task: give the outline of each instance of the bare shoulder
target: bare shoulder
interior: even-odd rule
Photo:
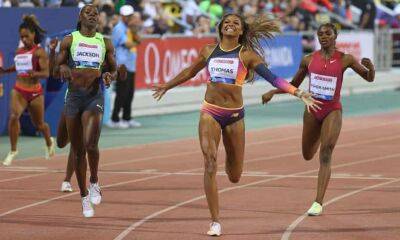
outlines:
[[[343,53],[342,57],[342,61],[346,67],[347,66],[352,65],[355,61],[356,63],[356,58],[352,55],[351,54],[347,54]]]
[[[111,40],[108,38],[104,37],[104,41],[105,45],[107,45],[112,44]]]
[[[108,38],[104,38],[104,42],[107,50],[111,50],[115,48],[114,47],[110,39]]]
[[[241,53],[242,59],[247,60],[245,59],[250,59],[256,57],[260,57],[262,58],[260,54],[256,53],[254,50],[244,47],[243,48],[241,51]]]
[[[34,54],[35,56],[40,57],[47,56],[47,54],[45,50],[43,49],[45,48],[39,47],[35,50]]]
[[[64,37],[61,43],[61,46],[70,46],[72,43],[73,39],[72,35],[68,35]]]
[[[308,66],[310,63],[312,59],[314,53],[315,52],[304,55],[301,61],[301,65]]]
[[[200,53],[206,60],[209,57],[214,50],[216,48],[217,44],[208,44],[206,45],[201,49]]]
[[[347,54],[343,53],[342,58],[342,60],[352,61],[356,59],[355,58],[353,55],[349,54]]]

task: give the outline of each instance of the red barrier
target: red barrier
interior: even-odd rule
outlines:
[[[199,55],[200,50],[207,44],[215,43],[216,39],[211,37],[201,38],[192,37],[190,38],[177,38],[155,39],[146,39],[142,41],[138,48],[136,75],[136,89],[145,89],[156,83],[164,83],[170,81],[174,77],[182,70],[190,65]],[[186,86],[195,86],[203,84],[207,81],[207,75],[204,68],[198,75],[184,84]]]

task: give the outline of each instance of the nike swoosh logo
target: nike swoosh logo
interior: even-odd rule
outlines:
[[[337,61],[335,60],[337,59],[330,61],[331,64]]]

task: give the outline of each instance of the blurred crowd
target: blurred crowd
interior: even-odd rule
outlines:
[[[101,13],[101,22],[99,31],[105,34],[111,34],[112,28],[117,24],[121,6],[130,5],[134,8],[135,13],[131,20],[131,25],[141,34],[154,34],[177,33],[189,35],[201,35],[215,32],[216,24],[224,14],[234,12],[250,17],[264,13],[273,15],[282,21],[282,31],[309,31],[315,29],[319,24],[329,21],[336,23],[339,28],[352,29],[395,28],[400,28],[400,0],[113,0],[0,0],[0,7],[81,7],[86,4],[92,4],[97,5]]]

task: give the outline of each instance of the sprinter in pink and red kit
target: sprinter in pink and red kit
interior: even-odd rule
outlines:
[[[45,51],[39,45],[44,35],[45,31],[40,27],[39,23],[34,15],[23,16],[23,21],[19,27],[19,34],[21,43],[21,47],[17,49],[14,59],[15,64],[7,68],[0,67],[0,75],[15,72],[17,73],[15,85],[10,94],[10,110],[8,126],[8,131],[10,142],[10,151],[4,159],[2,164],[7,166],[11,164],[18,154],[17,148],[18,138],[20,131],[20,126],[19,119],[23,112],[27,109],[30,115],[32,122],[39,132],[41,132],[45,140],[45,158],[48,159],[55,154],[55,143],[50,134],[50,129],[48,125],[44,120],[44,100],[43,91],[40,80],[49,77],[48,57]]]
[[[364,79],[369,82],[373,82],[375,75],[374,66],[369,58],[362,58],[361,65],[356,58],[350,54],[346,54],[337,50],[335,46],[337,35],[336,27],[332,23],[327,23],[320,26],[317,33],[321,49],[306,56],[302,59],[300,66],[291,83],[298,88],[308,74],[309,80],[309,90],[313,95],[314,98],[321,102],[320,109],[313,109],[309,112],[305,110],[303,119],[302,150],[303,156],[305,160],[311,160],[320,147],[319,155],[320,165],[318,176],[317,195],[312,205],[308,211],[308,215],[313,216],[322,214],[322,206],[323,200],[331,175],[331,163],[332,153],[339,136],[342,124],[342,105],[340,101],[340,95],[343,79],[343,74],[349,67]],[[284,93],[277,89],[265,93],[262,97],[263,104],[269,102],[274,94]]]

